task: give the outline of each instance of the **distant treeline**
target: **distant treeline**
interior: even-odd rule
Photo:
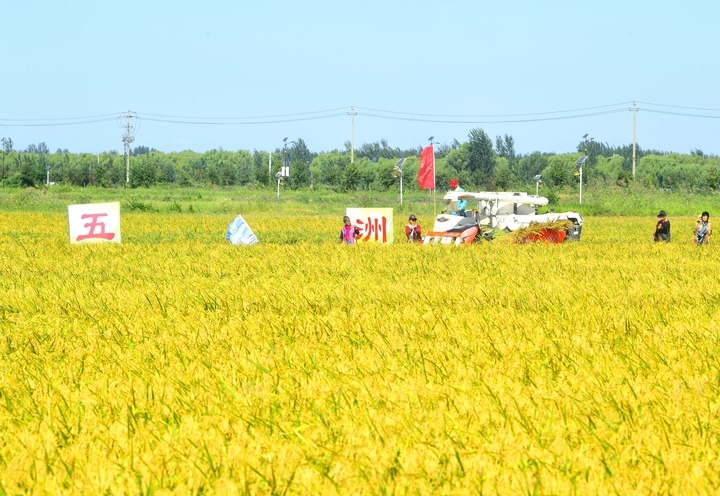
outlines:
[[[45,143],[30,146],[25,150],[14,150],[12,139],[2,138],[2,184],[7,187],[34,187],[48,183],[113,187],[151,187],[157,184],[172,184],[180,186],[259,186],[274,187],[277,183],[276,175],[284,163],[290,167],[290,177],[281,179],[285,187],[296,189],[322,186],[339,191],[362,190],[384,191],[397,187],[401,179],[406,190],[416,189],[420,148],[405,150],[389,147],[386,140],[360,146],[351,155],[349,142],[345,149],[318,153],[310,151],[303,140],[288,142],[288,146],[270,153],[266,151],[227,151],[219,149],[201,153],[190,151],[165,153],[143,146],[134,149],[129,160],[129,182],[126,182],[126,157],[113,150],[99,154],[73,153],[59,149],[52,154]],[[583,183],[601,182],[626,185],[632,181],[632,144],[616,147],[590,140],[579,142],[576,153],[555,154],[536,151],[525,155],[516,153],[512,135],[497,136],[494,143],[482,129],[472,129],[466,143],[436,144],[436,174],[438,189],[444,190],[451,177],[457,178],[466,190],[512,190],[535,185],[534,177],[540,173],[543,184],[553,190],[576,187],[579,181],[576,161],[582,155],[588,156],[583,169]],[[636,180],[648,187],[666,190],[708,193],[720,190],[720,157],[705,155],[700,149],[683,154],[646,150],[636,146]],[[400,158],[407,158],[401,167],[396,167]]]

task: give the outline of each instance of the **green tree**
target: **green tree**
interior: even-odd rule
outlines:
[[[512,170],[512,166],[517,160],[517,155],[516,155],[514,139],[511,135],[505,134],[504,137],[505,148],[507,153],[506,157],[508,161],[508,164]]]
[[[507,150],[504,142],[501,136],[497,135],[499,136],[496,136],[495,149],[498,156],[503,157],[507,157]]]
[[[313,160],[310,166],[311,179],[312,183],[318,185],[322,184],[332,187],[340,187],[343,172],[350,162],[350,156],[342,153],[336,152],[325,153],[318,156]]]
[[[549,154],[544,154],[539,151],[535,151],[528,155],[523,156],[513,164],[509,166],[520,183],[526,185],[532,183],[535,175],[540,174],[548,165],[548,158]]]
[[[151,152],[156,152],[155,148],[150,148],[146,146],[139,146],[134,148],[131,154],[134,156],[142,155],[146,155],[150,153]]]
[[[341,190],[346,192],[357,189],[360,182],[360,171],[356,163],[353,162],[348,164],[345,168],[341,176],[341,180],[340,184]]]
[[[512,168],[514,163],[517,159],[515,150],[514,141],[513,137],[505,133],[504,137],[496,136],[496,147],[495,147],[497,155],[503,158],[506,158],[509,166]]]
[[[472,179],[470,186],[475,185],[485,189],[491,189],[495,164],[495,153],[493,149],[492,142],[486,132],[479,128],[475,128],[470,131],[469,136],[469,166]]]
[[[41,169],[35,153],[30,153],[26,152],[17,156],[19,175],[18,180],[21,187],[33,187],[42,184],[45,171]]]
[[[386,191],[395,187],[399,187],[400,177],[395,171],[395,163],[398,161],[394,158],[389,159],[381,159],[379,160],[375,169],[374,179],[371,186],[373,190],[380,191]]]
[[[366,158],[372,160],[378,160],[382,158],[389,159],[395,158],[395,159],[417,155],[421,148],[415,149],[409,149],[403,150],[396,147],[390,147],[387,139],[382,138],[379,142],[365,143],[355,149],[355,156],[359,158]],[[436,149],[436,156],[445,153],[447,146]],[[350,152],[351,142],[345,142],[346,152]]]
[[[705,171],[705,183],[708,190],[714,192],[720,189],[720,168],[716,165],[712,165]]]
[[[498,158],[498,163],[495,168],[495,172],[493,178],[492,189],[500,191],[509,190],[517,182],[512,171],[509,166],[506,157]]]
[[[558,155],[548,157],[548,165],[542,172],[543,179],[546,184],[551,187],[556,188],[566,185],[572,184],[573,172],[571,157],[567,155],[558,156]]]
[[[232,158],[236,171],[236,184],[242,185],[244,186],[252,183],[255,181],[254,170],[254,164],[253,157],[247,151],[239,150],[234,154]]]
[[[116,186],[125,184],[125,176],[126,170],[125,157],[116,153],[110,155],[110,160],[107,166],[106,177],[108,184]]]
[[[237,180],[237,171],[234,159],[231,153],[227,152],[221,148],[218,150],[212,150],[205,155],[205,159],[207,170],[207,180],[212,184],[218,186],[227,186],[236,184]]]
[[[148,188],[152,186],[156,183],[157,163],[157,158],[152,155],[141,155],[131,160],[130,175],[130,187],[135,188],[142,186]]]
[[[449,152],[445,159],[446,168],[454,175],[456,175],[464,171],[470,171],[470,152],[468,144],[464,143],[460,147]]]
[[[270,157],[270,153],[262,151],[254,150],[252,157],[253,169],[253,175],[256,183],[264,185],[270,184],[271,180],[271,173],[269,170],[269,166],[271,166]]]
[[[82,154],[78,155],[73,155],[72,158],[68,157],[68,160],[64,161],[62,155],[59,156],[55,169],[59,171],[56,177],[59,176],[61,181],[78,186],[83,186],[89,182],[89,164],[90,160],[94,160],[96,156],[88,156],[88,154]],[[59,164],[63,164],[62,171],[60,172]]]
[[[176,174],[180,185],[185,186],[207,183],[207,169],[204,156],[200,154],[190,151],[184,151],[176,155],[175,154]]]
[[[358,181],[356,189],[365,190],[371,189],[374,184],[378,170],[378,164],[376,160],[371,160],[364,158],[356,162],[359,173]]]
[[[299,138],[293,144],[292,148],[288,149],[288,158],[291,169],[291,173],[290,177],[293,188],[305,187],[309,185],[311,180],[310,169],[310,164],[312,159],[312,155],[308,149],[303,139]]]
[[[175,161],[173,156],[164,154],[156,151],[153,151],[149,153],[156,158],[155,177],[156,182],[161,183],[175,183],[177,179]]]

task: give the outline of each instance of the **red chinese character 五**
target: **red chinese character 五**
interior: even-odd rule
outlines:
[[[116,233],[105,233],[105,223],[97,221],[99,217],[103,217],[109,215],[106,213],[96,213],[94,214],[83,214],[80,219],[91,219],[91,221],[85,224],[84,227],[89,228],[88,234],[80,235],[76,238],[77,242],[87,239],[96,238],[108,240],[112,240]],[[100,230],[96,233],[96,228]]]

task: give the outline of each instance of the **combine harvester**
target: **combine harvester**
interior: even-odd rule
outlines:
[[[527,230],[527,235],[515,241],[520,242],[542,241],[552,243],[560,243],[567,240],[580,240],[583,223],[583,218],[578,212],[572,212],[537,214],[537,208],[548,204],[548,198],[525,193],[505,192],[459,192],[451,191],[444,196],[444,200],[454,204],[459,200],[466,200],[470,203],[477,202],[477,208],[465,211],[463,215],[456,211],[446,214],[440,214],[436,217],[433,230],[427,233],[424,239],[424,244],[448,244],[461,245],[493,239],[493,231],[497,229],[511,232]]]

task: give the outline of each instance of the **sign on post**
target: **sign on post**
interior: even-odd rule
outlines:
[[[69,236],[71,244],[110,242],[121,243],[120,220],[120,206],[119,202],[68,205]]]
[[[394,238],[393,219],[393,208],[346,208],[346,214],[351,220],[353,226],[359,228],[360,234],[356,241],[361,242],[393,243]]]

